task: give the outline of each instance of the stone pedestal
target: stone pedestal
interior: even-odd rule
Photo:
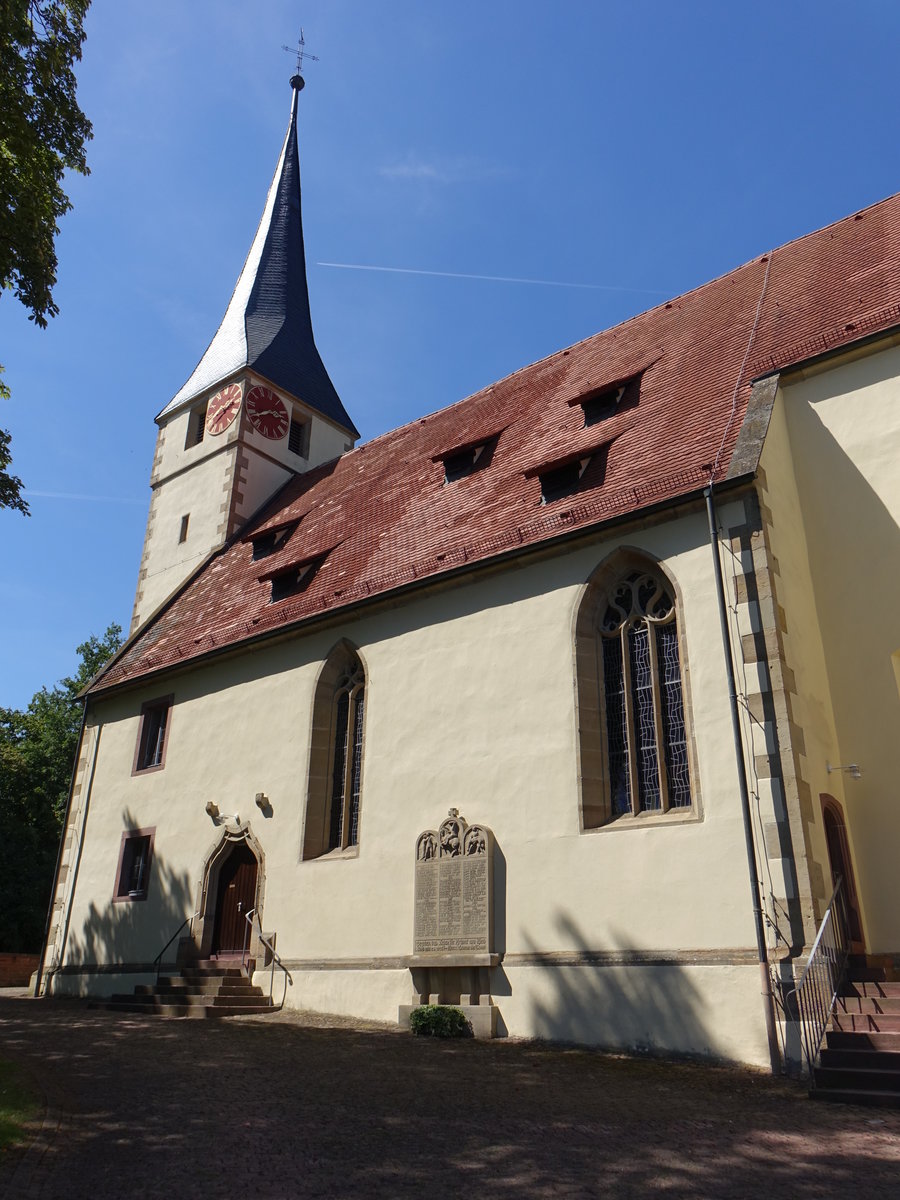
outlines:
[[[409,1014],[416,1007],[426,1004],[447,1004],[463,1009],[476,1037],[495,1037],[498,1011],[491,998],[490,971],[501,959],[492,949],[492,887],[493,835],[486,826],[470,825],[453,809],[437,831],[427,830],[416,840],[414,952],[406,961],[413,978],[413,1004],[400,1006],[399,1023],[408,1028]]]

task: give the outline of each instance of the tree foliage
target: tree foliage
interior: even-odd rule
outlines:
[[[43,328],[58,311],[51,292],[56,282],[57,260],[55,246],[59,218],[72,207],[62,184],[65,170],[88,174],[84,145],[92,136],[91,125],[77,103],[74,64],[80,60],[85,33],[82,26],[91,0],[0,0],[0,288],[12,290],[29,311],[29,317]],[[4,433],[0,471],[0,507],[12,507],[27,513],[27,505],[20,495],[21,481],[5,472],[9,461],[9,435]],[[8,389],[0,382],[0,396],[9,397]]]
[[[10,435],[0,428],[0,508],[7,507],[12,508],[27,514],[29,509],[27,503],[22,497],[20,491],[22,484],[21,479],[8,473],[7,468],[12,460],[9,449]]]
[[[0,951],[33,952],[40,947],[79,734],[82,706],[77,695],[122,643],[122,628],[112,623],[101,637],[92,636],[78,647],[79,665],[74,676],[62,679],[51,689],[43,688],[34,695],[25,711],[0,707]]]

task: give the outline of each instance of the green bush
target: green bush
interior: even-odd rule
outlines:
[[[465,1037],[471,1035],[471,1027],[463,1012],[457,1007],[446,1005],[434,1005],[430,1004],[421,1006],[413,1010],[410,1015],[410,1028],[415,1035],[447,1038],[454,1037]]]

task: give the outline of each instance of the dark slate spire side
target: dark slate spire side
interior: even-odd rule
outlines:
[[[290,121],[257,231],[221,324],[189,379],[157,417],[157,421],[248,365],[263,376],[348,431],[354,438],[360,436],[339,398],[315,346],[309,306],[301,215],[299,156],[297,136],[297,97],[304,84],[301,76],[294,76]]]
[[[267,234],[245,313],[247,364],[324,415],[358,435],[328,375],[315,344],[310,312],[302,228],[300,175],[297,124],[298,95],[304,81],[298,76],[291,80],[294,89],[287,141]]]

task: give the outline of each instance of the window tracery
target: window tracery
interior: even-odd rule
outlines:
[[[579,733],[579,773],[582,829],[596,828],[621,819],[695,815],[699,812],[692,777],[685,667],[675,587],[655,564],[637,551],[623,548],[597,571],[584,596],[576,622],[576,675]]]
[[[691,799],[675,605],[671,590],[653,573],[632,571],[611,589],[599,620],[605,708],[608,774],[612,816],[690,807]]]

